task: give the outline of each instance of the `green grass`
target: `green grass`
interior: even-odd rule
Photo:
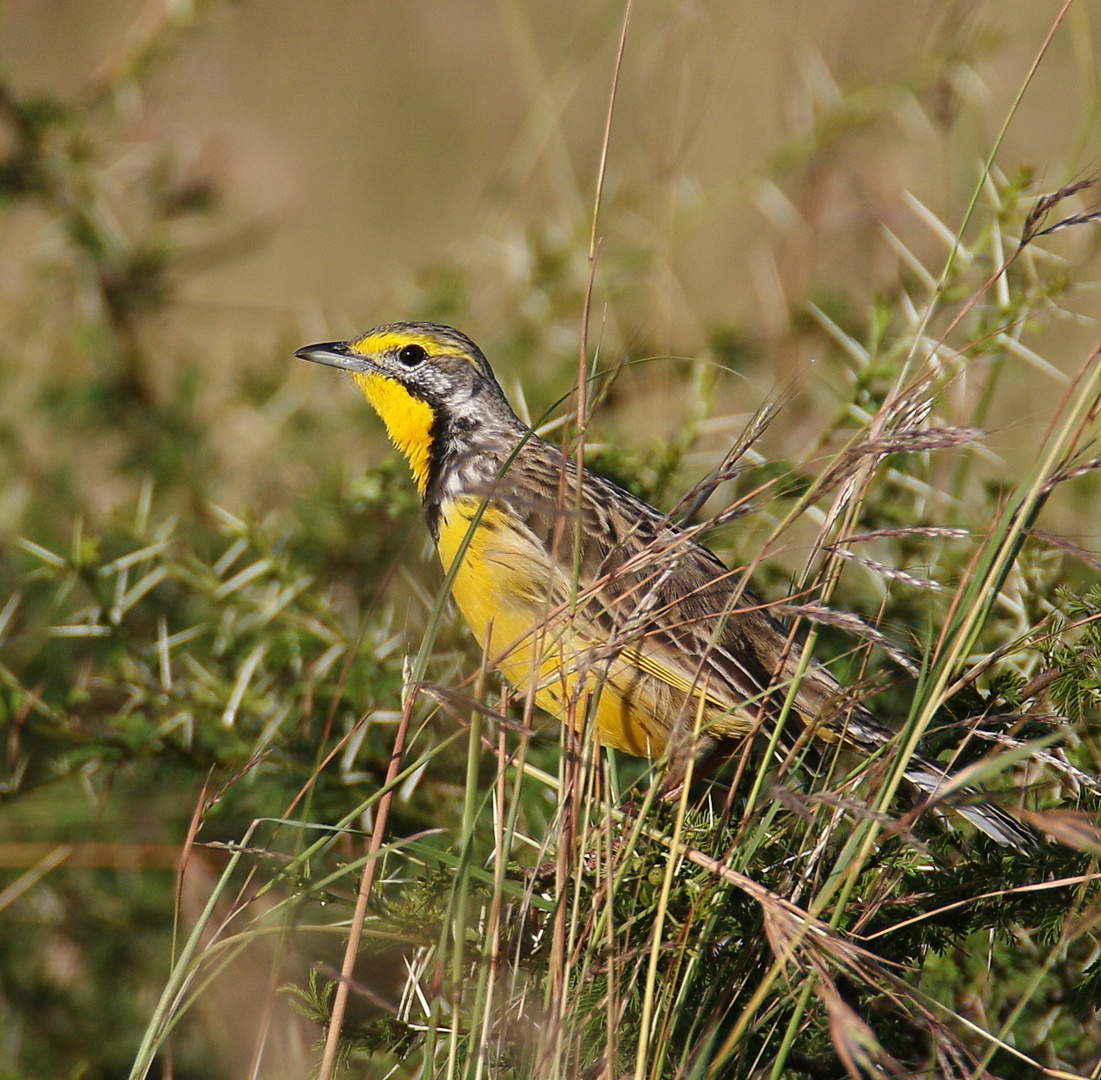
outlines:
[[[0,546],[0,711],[6,736],[0,807],[0,1076],[302,1075],[319,1064],[341,965],[354,963],[335,1052],[350,1076],[752,1078],[757,1077],[1099,1075],[1098,808],[1101,605],[1097,558],[1075,534],[1097,534],[1099,357],[1061,353],[1059,330],[1093,237],[1089,220],[1040,236],[1032,178],[987,167],[951,222],[911,205],[922,254],[892,234],[898,274],[869,300],[830,286],[795,304],[784,340],[765,344],[732,319],[682,343],[676,358],[631,329],[665,269],[658,246],[639,239],[631,192],[606,193],[602,210],[612,242],[598,254],[588,335],[585,460],[666,509],[688,512],[729,565],[750,567],[757,590],[782,602],[817,655],[901,732],[896,746],[873,762],[842,753],[778,755],[763,739],[671,804],[657,798],[661,767],[576,744],[488,674],[439,586],[405,469],[373,439],[366,405],[340,385],[323,402],[261,369],[208,394],[209,375],[181,349],[164,378],[161,332],[187,264],[183,230],[217,226],[213,197],[156,155],[119,186],[115,168],[126,147],[119,106],[180,27],[169,22],[112,73],[116,84],[72,103],[27,98],[0,82],[0,114],[10,136],[0,170],[1,214],[41,214],[60,238],[45,267],[28,255],[28,289],[5,311],[0,368],[0,510],[18,506],[20,538]],[[579,209],[557,223],[526,223],[509,257],[473,243],[404,289],[402,315],[495,327],[483,344],[502,373],[521,369],[532,418],[566,416],[589,283],[591,218]],[[1030,853],[1002,849],[943,808],[920,808],[900,777],[919,740],[1055,839]],[[858,87],[775,158],[764,180],[792,191],[852,138],[937,81],[928,73],[881,88]],[[978,429],[1001,426],[1024,365],[1049,384],[1006,462]],[[262,468],[227,443],[228,418],[282,416],[277,453]],[[770,354],[816,356],[817,383],[745,398]],[[620,437],[658,396],[679,420],[650,442]],[[1080,213],[1081,192],[1049,204],[1046,227]],[[288,327],[274,366],[303,341]],[[345,952],[353,920],[363,934],[355,957]]]

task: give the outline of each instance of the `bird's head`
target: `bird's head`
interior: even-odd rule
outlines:
[[[458,442],[503,431],[515,431],[519,425],[482,351],[466,335],[448,326],[424,321],[383,325],[350,340],[317,344],[298,349],[296,357],[347,371],[385,423],[392,441],[409,461],[418,487],[423,496],[441,454]]]

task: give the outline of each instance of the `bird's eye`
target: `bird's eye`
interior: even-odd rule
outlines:
[[[409,367],[413,367],[421,363],[426,359],[428,354],[422,346],[415,344],[410,344],[403,347],[398,353],[398,358],[401,363]]]

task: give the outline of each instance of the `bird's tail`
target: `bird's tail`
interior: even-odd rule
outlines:
[[[1037,845],[1037,834],[999,806],[989,802],[984,803],[957,801],[953,799],[948,805],[972,824],[998,843],[1024,850],[1034,849]],[[915,754],[905,769],[904,776],[919,789],[932,797],[943,791],[951,775],[936,762],[919,754]],[[974,789],[964,788],[958,794],[975,797],[976,793]]]
[[[938,762],[918,751],[913,754],[906,766],[903,776],[935,801],[941,795],[945,804],[998,843],[1027,851],[1037,847],[1038,836],[1032,829],[1016,820],[1012,815],[993,803],[974,801],[983,794],[972,787],[953,790],[950,797],[944,796],[953,775]],[[866,707],[858,706],[849,715],[845,734],[850,742],[871,752],[876,751],[896,737]]]

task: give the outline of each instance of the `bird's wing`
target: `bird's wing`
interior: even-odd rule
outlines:
[[[704,696],[709,706],[709,720],[716,735],[742,735],[756,726],[758,715],[776,713],[797,666],[798,647],[785,649],[786,633],[745,586],[742,573],[728,569],[708,550],[670,522],[667,517],[605,479],[586,471],[579,498],[576,492],[576,471],[554,451],[520,458],[514,482],[501,492],[556,566],[553,605],[558,611],[573,610],[573,624],[587,641],[599,642],[609,655],[621,655],[646,674],[683,695],[687,720],[692,721],[692,701]],[[813,717],[837,691],[837,683],[820,668],[819,687],[801,691],[796,703]],[[541,505],[531,503],[531,491],[556,492]]]

